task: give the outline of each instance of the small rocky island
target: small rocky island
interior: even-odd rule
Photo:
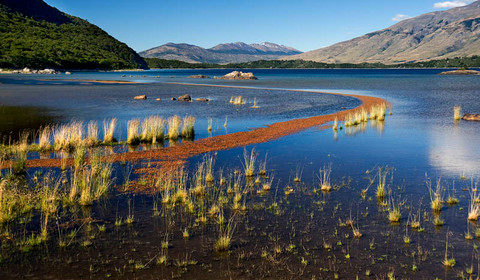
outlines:
[[[464,69],[457,69],[459,70],[445,71],[438,74],[440,75],[480,75],[480,71]]]
[[[206,75],[201,75],[201,74],[199,75],[194,75],[188,76],[188,78],[195,79],[209,79],[210,77]]]
[[[472,121],[480,121],[480,114],[465,114],[462,118],[463,120]]]
[[[220,77],[215,76],[214,79],[236,80],[256,80],[259,79],[252,74],[254,73],[248,72],[249,73],[244,73],[240,71],[234,71],[232,72]]]

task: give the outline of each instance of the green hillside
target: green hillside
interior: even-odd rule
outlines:
[[[52,7],[40,0],[0,0],[0,68],[20,68],[27,67],[37,69],[44,68],[75,69],[122,69],[147,68],[146,62],[133,50],[125,44],[120,42],[98,27],[82,19],[65,14]]]

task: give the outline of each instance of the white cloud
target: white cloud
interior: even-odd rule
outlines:
[[[475,1],[476,0],[452,0],[454,1],[450,1],[438,2],[434,4],[434,9],[452,8],[457,7],[465,6]]]
[[[394,22],[401,21],[407,19],[411,18],[410,17],[410,16],[402,14],[398,14],[392,18],[392,21],[396,21]]]

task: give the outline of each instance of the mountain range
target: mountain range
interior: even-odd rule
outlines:
[[[323,48],[296,55],[283,57],[286,60],[306,60],[331,63],[376,63],[393,64],[459,57],[464,57],[476,55],[480,55],[480,0],[469,5],[450,9],[445,11],[432,12],[402,21],[390,27],[364,35],[360,37]]]
[[[40,0],[0,0],[0,67],[11,68],[20,68],[27,67],[39,69],[47,67],[65,69],[104,69],[147,68],[146,62],[132,49],[125,44],[117,40],[98,27],[82,19],[64,13]]]
[[[246,62],[260,60],[274,60],[284,56],[303,53],[293,48],[268,42],[257,44],[248,44],[241,42],[235,43],[230,43],[220,44],[208,49],[193,45],[187,44],[181,44],[169,43],[143,51],[139,53],[142,57],[151,58],[156,58],[172,60],[178,60],[191,63],[215,63],[220,64]]]

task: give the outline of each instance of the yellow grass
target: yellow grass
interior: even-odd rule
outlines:
[[[111,118],[113,119],[103,121],[103,126],[104,134],[103,143],[110,143],[115,142],[114,134],[117,123],[117,118]]]
[[[454,107],[454,119],[455,121],[459,121],[461,118],[461,106],[457,106],[459,105],[455,106]]]
[[[168,121],[168,133],[167,135],[168,139],[173,140],[175,140],[179,138],[179,131],[182,120],[181,119],[179,116],[175,115],[175,116],[169,118]]]
[[[139,134],[140,120],[138,119],[134,119],[127,122],[127,144],[134,145],[139,143],[140,139]]]
[[[186,139],[193,139],[195,134],[194,129],[196,118],[192,116],[185,116],[183,119],[183,124],[181,134],[182,137]]]

